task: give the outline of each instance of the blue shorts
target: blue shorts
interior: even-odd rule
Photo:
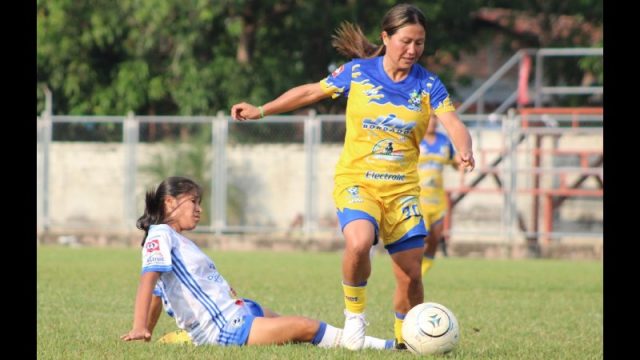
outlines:
[[[254,319],[257,317],[264,317],[264,311],[258,303],[250,299],[243,298],[245,312],[238,321],[242,324],[239,328],[234,323],[229,323],[225,329],[220,334],[217,343],[226,346],[232,346],[234,345],[239,346],[246,345]]]
[[[264,317],[264,311],[261,306],[261,305],[256,302],[252,300],[247,298],[243,298],[243,300],[245,304],[249,309],[251,314],[255,316],[256,317]]]

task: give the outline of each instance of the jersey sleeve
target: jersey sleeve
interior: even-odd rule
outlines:
[[[167,272],[172,270],[171,253],[171,239],[168,233],[158,231],[160,232],[150,232],[146,240],[142,250],[142,273],[151,271],[158,272]]]
[[[445,86],[437,76],[430,76],[426,86],[430,89],[430,104],[435,114],[436,115],[448,112],[452,112],[456,109],[451,101],[449,94]]]
[[[323,91],[334,99],[341,96],[348,96],[352,76],[353,62],[349,62],[342,65],[336,69],[324,79],[319,82]]]

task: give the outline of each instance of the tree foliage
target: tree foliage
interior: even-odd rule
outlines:
[[[43,85],[53,92],[53,112],[59,114],[88,115],[121,115],[131,111],[138,114],[181,115],[213,115],[220,110],[227,112],[232,104],[239,101],[264,103],[294,85],[322,79],[335,66],[346,61],[331,48],[330,41],[334,29],[344,20],[357,23],[372,42],[379,43],[381,17],[396,2],[385,0],[359,2],[355,0],[334,1],[268,0],[119,0],[37,0],[37,114],[44,109]],[[477,44],[470,13],[483,6],[506,7],[535,13],[580,15],[584,20],[602,24],[602,0],[569,0],[558,2],[540,0],[500,1],[463,0],[457,1],[415,1],[428,17],[426,57],[456,56],[463,50],[472,51]],[[320,113],[342,111],[342,103],[326,101],[315,105]]]

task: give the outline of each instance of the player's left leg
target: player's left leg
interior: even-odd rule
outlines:
[[[405,316],[412,307],[423,302],[424,296],[424,291],[421,274],[421,260],[423,256],[423,247],[419,244],[418,247],[411,248],[393,253],[390,251],[393,272],[396,280],[396,287],[393,299],[395,315],[394,328],[394,333],[397,344],[403,344],[402,331],[402,324]],[[422,237],[415,237],[422,243]]]
[[[367,325],[366,316],[366,285],[371,272],[371,262],[370,251],[378,240],[378,232],[382,211],[379,197],[370,193],[367,189],[355,186],[337,187],[334,191],[334,199],[340,224],[345,240],[345,247],[342,262],[342,286],[344,297],[345,308],[344,312],[345,316],[344,331],[342,339],[342,345],[351,350],[360,350],[364,345]]]
[[[430,228],[429,235],[425,239],[424,255],[422,260],[421,271],[423,278],[433,265],[439,240],[442,236],[444,226],[443,217],[433,223]]]
[[[394,324],[394,333],[398,347],[404,345],[401,329],[404,317],[411,307],[421,303],[424,298],[421,273],[421,261],[424,250],[424,238],[428,234],[418,199],[419,188],[414,197],[409,193],[400,195],[386,201],[385,217],[381,227],[381,237],[384,241],[385,247],[391,256],[393,272],[396,280],[396,287],[393,299],[395,315]]]
[[[337,328],[323,322],[308,318],[299,316],[282,316],[274,318],[254,318],[246,345],[258,345],[281,344],[293,342],[308,342],[320,347],[331,348],[341,346],[342,329]],[[367,336],[366,335],[363,348],[384,349],[391,349],[393,345],[393,341]]]

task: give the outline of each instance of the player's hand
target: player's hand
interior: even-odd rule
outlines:
[[[244,121],[250,119],[259,119],[261,116],[259,109],[255,106],[244,102],[236,104],[231,107],[231,116],[234,120],[239,121]]]
[[[459,168],[466,172],[468,172],[472,171],[475,167],[475,162],[472,151],[467,151],[469,152],[461,153],[459,155]]]
[[[151,333],[148,329],[132,329],[130,332],[121,336],[121,340],[128,341],[140,340],[144,340],[145,342],[149,342],[151,339],[152,334]]]

